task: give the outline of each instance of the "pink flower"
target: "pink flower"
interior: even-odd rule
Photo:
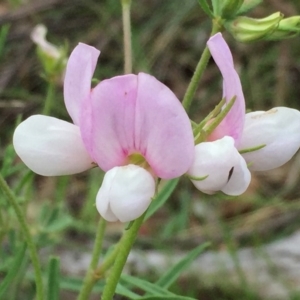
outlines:
[[[13,142],[17,153],[27,166],[37,173],[46,176],[52,176],[72,174],[84,171],[96,165],[107,172],[103,182],[103,186],[97,196],[97,207],[103,217],[108,220],[130,221],[138,217],[146,210],[155,191],[155,178],[171,179],[183,175],[191,165],[194,153],[194,147],[193,136],[190,121],[179,101],[169,88],[150,75],[142,73],[119,76],[102,81],[91,90],[91,82],[99,54],[99,50],[84,44],[79,44],[72,52],[67,65],[64,87],[64,96],[66,107],[72,119],[74,124],[50,117],[38,115],[30,117],[19,125],[14,134]],[[146,197],[135,196],[141,195],[141,189]]]
[[[209,39],[208,44],[211,54],[220,70],[223,77],[223,98],[225,98],[227,103],[234,97],[236,97],[235,103],[229,112],[219,125],[209,137],[209,142],[201,143],[195,146],[195,156],[194,161],[187,173],[191,176],[193,184],[200,190],[210,194],[219,191],[219,190],[229,195],[238,195],[243,193],[250,184],[251,176],[246,163],[248,163],[250,169],[261,171],[265,170],[269,170],[280,166],[287,162],[296,152],[300,146],[300,112],[296,110],[283,107],[279,108],[275,108],[268,112],[253,112],[245,115],[245,102],[239,77],[235,70],[231,53],[228,46],[220,33],[218,33]],[[244,154],[239,154],[238,149]],[[252,151],[245,153],[248,150]]]

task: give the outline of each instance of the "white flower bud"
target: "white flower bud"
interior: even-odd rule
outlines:
[[[251,175],[244,160],[238,152],[234,145],[234,139],[230,137],[226,136],[221,139],[211,142],[204,142],[195,146],[195,156],[194,161],[187,174],[193,178],[204,179],[202,180],[192,180],[192,181],[196,188],[205,193],[212,194],[218,191],[222,191],[229,195],[240,195],[246,190],[249,185],[251,179]]]
[[[266,146],[258,150],[242,154],[242,155],[249,165],[250,170],[263,171],[273,169],[279,167],[289,161],[299,148],[300,146],[300,112],[294,109],[283,107],[277,107],[267,111],[257,111],[246,114],[244,129],[239,147],[240,150],[250,149],[264,145]]]
[[[155,181],[151,174],[143,168],[131,164],[125,166],[113,168],[106,173],[101,187],[96,198],[96,205],[97,209],[103,218],[108,221],[115,221],[128,222],[134,220],[142,215],[150,205],[151,200],[155,193]]]
[[[82,172],[94,166],[92,160],[86,150],[82,140],[79,127],[73,124],[52,117],[40,115],[34,115],[19,124],[14,133],[13,140],[13,144],[16,152],[25,164],[36,173],[45,176],[56,176],[73,174]]]
[[[34,28],[31,33],[31,38],[33,42],[39,46],[43,53],[55,59],[59,59],[61,55],[61,54],[58,48],[54,45],[46,40],[47,29],[44,25],[40,24],[35,27]]]

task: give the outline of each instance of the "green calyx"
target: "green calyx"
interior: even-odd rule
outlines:
[[[242,16],[238,17],[231,21],[225,22],[225,26],[230,32],[234,37],[237,40],[241,42],[251,42],[266,38],[274,32],[278,27],[280,22],[284,17],[282,13],[277,12],[267,17],[258,19],[246,17],[247,16]]]
[[[206,179],[209,175],[203,176],[204,177],[199,177],[188,175],[186,176],[191,180],[198,181],[202,181]]]
[[[207,138],[213,131],[222,121],[224,119],[231,109],[234,103],[235,103],[236,97],[233,97],[223,110],[222,109],[227,100],[223,99],[221,101],[214,109],[202,122],[198,124],[192,123],[193,130],[195,142],[196,145],[206,140]]]
[[[242,154],[256,151],[261,149],[265,147],[266,145],[267,144],[262,144],[264,145],[260,145],[255,147],[245,149],[239,150],[239,153]]]
[[[225,3],[224,4],[221,10],[221,14],[222,18],[227,19],[234,17],[242,5],[244,1],[245,0],[227,0],[223,2]]]
[[[150,167],[143,155],[142,155],[139,153],[134,153],[128,156],[128,160],[127,163],[129,164],[133,164],[142,167],[146,169],[150,168]]]

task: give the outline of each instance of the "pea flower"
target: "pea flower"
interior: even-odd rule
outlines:
[[[96,206],[102,217],[109,221],[119,220],[125,222],[135,219],[145,212],[155,193],[155,181],[157,177],[167,179],[178,177],[186,173],[192,162],[194,153],[194,142],[190,121],[179,101],[171,90],[152,76],[143,73],[124,75],[101,81],[97,86],[91,89],[91,81],[100,52],[93,47],[80,43],[72,52],[68,61],[64,83],[64,99],[67,110],[72,119],[74,124],[51,117],[39,115],[31,116],[16,128],[13,139],[14,146],[17,153],[26,165],[36,173],[46,176],[68,175],[84,171],[97,165],[106,172],[103,182],[96,199]]]
[[[51,43],[46,39],[47,29],[43,24],[39,24],[35,26],[30,35],[32,40],[37,46],[37,54],[41,64],[43,67],[44,76],[48,79],[54,80],[60,83],[63,77],[63,71],[65,70],[66,62],[66,51],[65,47],[58,47]]]
[[[39,25],[35,26],[31,33],[31,38],[34,43],[39,46],[42,51],[50,57],[54,58],[55,59],[59,59],[61,55],[61,54],[58,48],[54,45],[46,40],[47,28],[42,24],[37,24]]]
[[[221,191],[229,195],[240,195],[246,190],[250,183],[251,177],[249,169],[260,171],[269,170],[280,166],[287,162],[296,152],[300,146],[300,111],[284,107],[275,108],[267,112],[263,112],[259,111],[245,114],[245,103],[241,83],[239,77],[234,68],[233,59],[229,48],[220,32],[209,39],[208,44],[211,54],[220,70],[223,78],[223,98],[225,98],[227,105],[235,96],[235,101],[230,111],[209,137],[207,141],[199,144],[195,146],[195,153],[194,161],[189,169],[188,174],[196,188],[206,193],[210,194]]]
[[[250,169],[256,171],[267,171],[281,166],[291,159],[298,150],[300,146],[300,112],[295,109],[284,107],[276,107],[268,111],[258,111],[247,113],[245,120],[244,128],[241,141],[238,148],[241,152],[245,149],[250,149],[261,148],[255,151],[248,151],[242,154]],[[259,147],[264,145],[264,147]]]

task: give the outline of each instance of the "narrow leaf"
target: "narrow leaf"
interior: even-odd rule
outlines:
[[[122,281],[128,284],[128,283],[135,286],[148,293],[157,296],[173,296],[174,294],[167,290],[155,284],[149,282],[145,280],[128,275],[123,274],[121,277],[121,281]]]
[[[198,2],[202,9],[210,18],[214,18],[213,12],[211,10],[206,0],[198,0]]]
[[[220,16],[221,14],[221,4],[224,4],[224,0],[211,0],[212,3],[214,16]]]
[[[262,3],[262,0],[253,0],[249,1],[244,1],[244,2],[240,8],[239,9],[237,13],[237,15],[239,15],[247,13],[247,12],[255,7],[261,3]]]
[[[189,297],[182,296],[178,295],[173,295],[175,296],[148,296],[136,299],[137,300],[197,300],[197,299]]]
[[[209,243],[204,243],[191,251],[182,259],[176,264],[169,269],[156,283],[158,285],[163,288],[169,288],[169,286],[175,282],[183,271],[186,270],[195,259],[211,244]]]
[[[2,297],[5,292],[9,286],[11,282],[15,279],[17,274],[19,270],[22,265],[22,261],[23,261],[27,245],[28,244],[24,243],[23,244],[18,250],[13,261],[10,266],[9,271],[3,281],[1,282],[0,287],[0,299],[4,299]]]
[[[139,299],[140,297],[141,296],[131,291],[126,287],[119,283],[118,284],[116,290],[116,294],[118,294],[126,297],[132,300]]]
[[[58,257],[52,257],[49,259],[48,270],[48,284],[47,299],[50,300],[59,300],[60,282],[60,261]]]
[[[177,185],[179,181],[179,178],[174,178],[176,179],[169,180],[159,192],[156,198],[154,198],[146,214],[145,220],[146,220],[152,216],[168,199],[171,195]]]

